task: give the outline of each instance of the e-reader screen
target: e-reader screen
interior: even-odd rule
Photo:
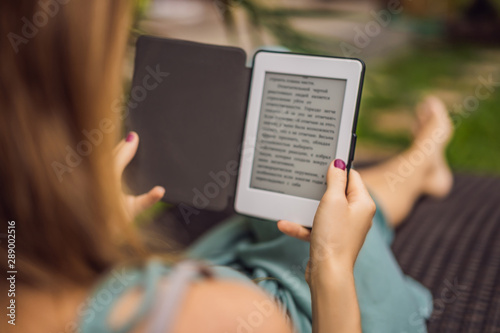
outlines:
[[[256,189],[264,190],[316,200],[320,200],[326,189],[326,172],[329,164],[335,157],[341,116],[347,81],[343,79],[337,79],[266,72],[257,134],[254,158],[252,167],[250,187]]]

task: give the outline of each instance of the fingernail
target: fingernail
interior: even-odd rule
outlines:
[[[125,141],[128,142],[129,142],[133,141],[134,137],[133,133],[132,132],[128,133],[128,134]]]
[[[345,162],[340,159],[336,159],[335,161],[334,159],[334,167],[344,170],[346,169],[346,167]]]

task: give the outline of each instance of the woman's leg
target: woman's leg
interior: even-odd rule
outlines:
[[[434,97],[427,97],[417,108],[417,114],[419,125],[414,141],[411,147],[397,156],[376,166],[365,169],[359,171],[367,186],[373,194],[387,217],[389,222],[393,226],[399,225],[410,212],[417,199],[422,195],[428,195],[436,197],[445,197],[451,189],[453,181],[452,175],[445,159],[445,149],[453,131],[453,127],[444,104],[438,99]]]

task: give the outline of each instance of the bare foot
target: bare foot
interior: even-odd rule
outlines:
[[[447,196],[451,189],[453,184],[453,177],[445,156],[445,149],[453,133],[453,126],[445,106],[440,99],[431,96],[426,98],[417,108],[417,117],[419,121],[419,128],[417,131],[412,149],[417,149],[427,155],[428,163],[426,163],[427,175],[424,180],[423,189],[424,194],[440,198]]]

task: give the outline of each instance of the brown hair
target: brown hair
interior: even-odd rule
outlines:
[[[111,106],[120,93],[122,62],[129,30],[130,0],[59,0],[41,1],[17,0],[0,2],[0,214],[1,233],[6,233],[7,221],[15,221],[16,243],[16,266],[19,281],[40,286],[63,281],[87,285],[101,274],[125,258],[139,256],[143,251],[121,206],[119,182],[113,168],[112,149],[121,132],[117,114]],[[0,252],[7,252],[7,241],[3,238]],[[6,260],[1,259],[1,270],[7,271]],[[127,245],[127,255],[119,244],[120,241]]]

